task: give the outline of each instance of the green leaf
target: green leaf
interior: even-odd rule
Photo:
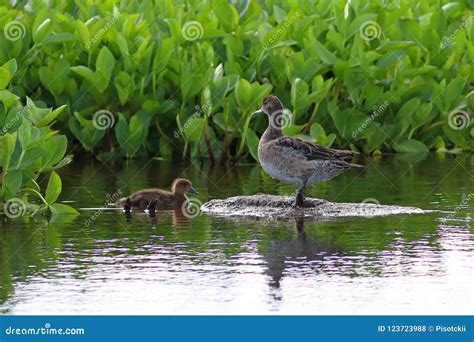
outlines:
[[[5,89],[9,83],[11,79],[11,75],[8,69],[2,66],[1,68],[0,66],[0,89]]]
[[[185,136],[192,141],[196,141],[198,140],[202,137],[205,121],[206,120],[202,118],[198,118],[191,116],[185,123],[183,127]]]
[[[134,89],[134,86],[133,79],[130,75],[123,71],[120,71],[114,81],[117,91],[119,98],[120,103],[122,106],[127,103],[128,100],[130,96]]]
[[[4,64],[3,65],[2,67],[6,68],[9,72],[11,77],[16,73],[17,69],[18,68],[17,63],[15,58],[12,58]]]
[[[445,100],[446,108],[449,110],[456,108],[460,101],[462,92],[465,86],[465,81],[461,78],[456,78],[447,85],[445,92]]]
[[[96,63],[96,76],[97,80],[95,82],[96,87],[102,94],[108,86],[113,69],[115,65],[115,61],[114,57],[108,48],[105,45],[101,50],[98,56]]]
[[[252,157],[257,161],[258,161],[258,149],[259,139],[255,132],[249,128],[246,133],[246,143]]]
[[[384,54],[379,60],[376,65],[381,69],[385,69],[389,66],[403,57],[405,53],[403,50],[398,49],[394,51],[390,51]]]
[[[65,109],[67,105],[63,105],[58,108],[52,111],[44,116],[39,120],[36,122],[36,126],[39,127],[43,127],[48,125]]]
[[[41,23],[33,33],[33,41],[37,44],[41,42],[46,34],[51,24],[51,19],[47,18]]]
[[[92,85],[94,85],[95,81],[95,73],[90,69],[84,66],[75,66],[70,68],[71,70],[81,76],[85,79]]]
[[[236,29],[238,23],[239,17],[238,13],[234,6],[230,5],[226,0],[213,0],[212,2],[214,10],[214,13],[217,17],[219,21],[219,24],[223,27],[225,31],[230,32]]]
[[[54,171],[52,171],[49,179],[45,194],[45,199],[48,204],[51,204],[55,202],[59,196],[62,190],[62,183],[60,178],[58,174]]]
[[[331,52],[322,44],[317,40],[315,40],[314,43],[316,47],[316,52],[322,61],[330,65],[335,65],[338,61],[337,57]]]
[[[5,176],[3,181],[6,187],[12,196],[16,195],[16,194],[19,190],[22,184],[23,177],[22,172],[21,170],[15,170],[13,171],[7,172]]]

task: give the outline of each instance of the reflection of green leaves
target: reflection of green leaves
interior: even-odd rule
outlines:
[[[395,149],[397,152],[406,153],[424,153],[428,152],[428,147],[427,149],[426,145],[419,141],[414,139],[409,139],[395,145]]]

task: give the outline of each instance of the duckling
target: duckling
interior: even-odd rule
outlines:
[[[193,188],[192,184],[188,179],[178,178],[173,181],[171,187],[171,191],[162,190],[157,188],[143,189],[136,192],[127,197],[119,199],[116,203],[116,206],[124,208],[124,211],[129,212],[133,208],[152,211],[163,209],[181,209],[182,205],[188,199],[186,195],[187,193],[198,194],[198,192]]]
[[[295,208],[303,206],[304,202],[304,190],[305,186],[328,180],[352,168],[363,168],[363,166],[349,163],[347,160],[353,157],[355,152],[348,150],[339,150],[326,148],[316,144],[293,137],[283,136],[281,127],[282,121],[277,116],[282,114],[284,109],[280,100],[275,96],[270,95],[264,98],[261,108],[253,114],[265,113],[269,120],[269,125],[260,139],[258,147],[258,155],[259,161],[263,169],[272,177],[281,181],[299,186],[293,206]]]

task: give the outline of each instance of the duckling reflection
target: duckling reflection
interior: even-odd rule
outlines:
[[[169,219],[171,219],[171,226],[191,226],[193,219],[185,215],[182,210],[156,210],[152,211],[148,210],[144,211],[130,211],[124,210],[125,219],[127,223],[140,223],[149,222],[154,225],[156,225]]]

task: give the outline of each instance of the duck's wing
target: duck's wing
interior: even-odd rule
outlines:
[[[317,144],[297,138],[293,137],[285,137],[287,136],[278,138],[273,142],[280,148],[286,149],[289,154],[296,154],[305,159],[309,161],[314,160],[333,160],[346,161],[350,159],[358,153],[353,151],[347,150],[341,150],[326,148]]]
[[[134,193],[131,195],[129,197],[132,203],[138,203],[142,201],[147,202],[148,202],[153,199],[169,197],[171,194],[170,192],[165,190],[155,188],[152,188],[148,189],[143,189]]]

